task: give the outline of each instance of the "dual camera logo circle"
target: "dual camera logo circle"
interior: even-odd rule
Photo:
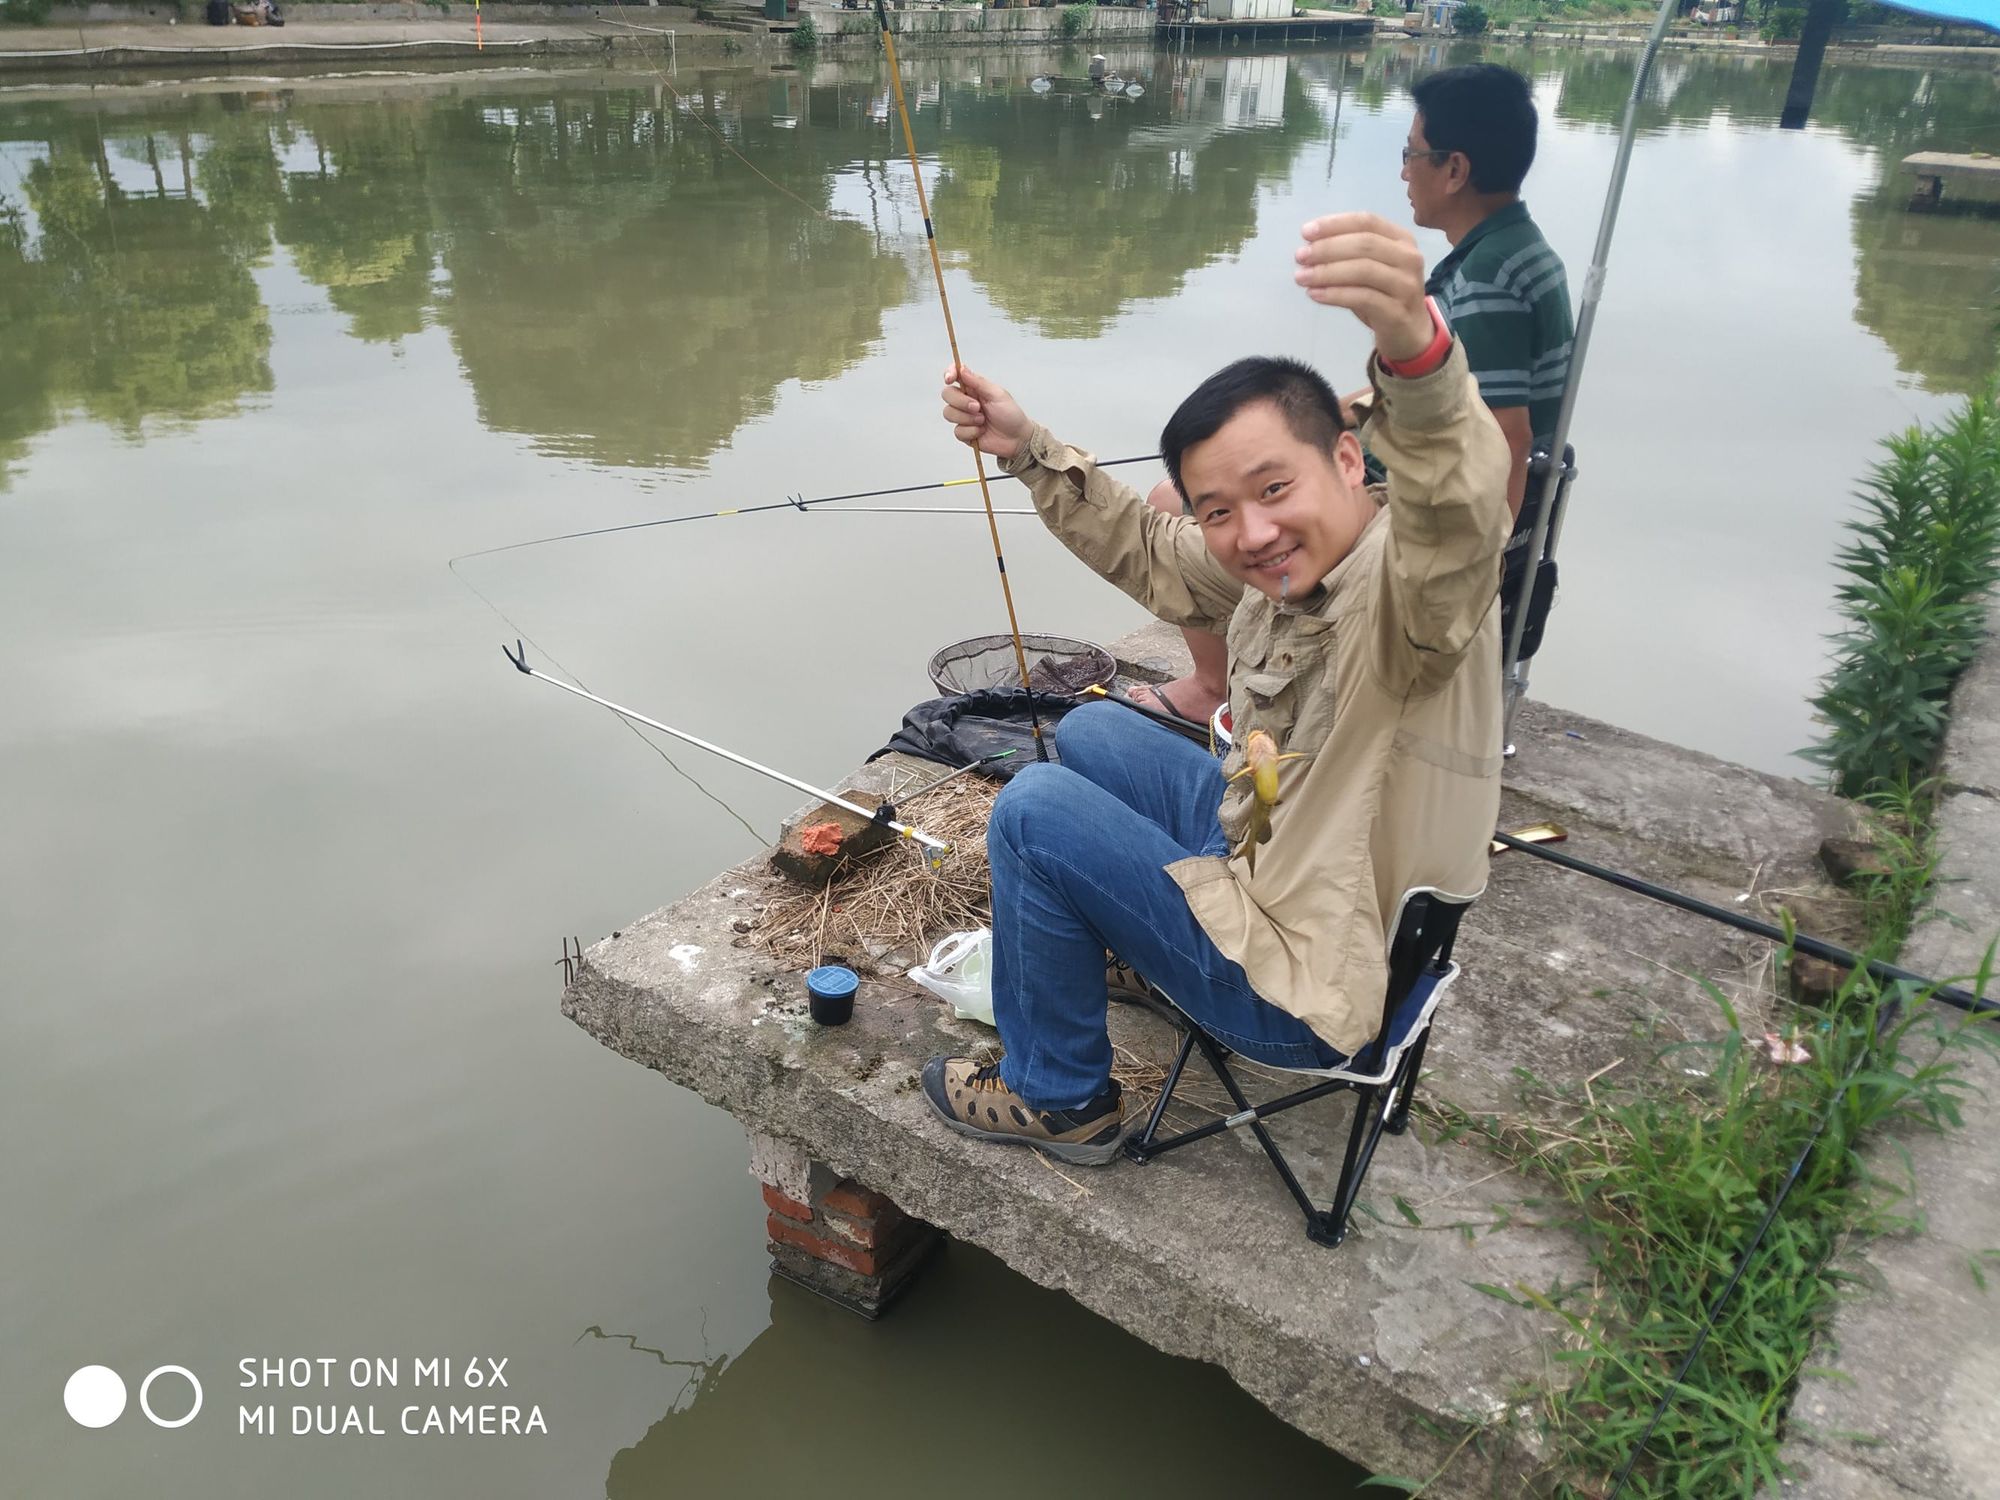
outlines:
[[[203,1388],[193,1372],[180,1365],[166,1365],[153,1369],[140,1384],[138,1401],[142,1412],[155,1426],[168,1429],[180,1428],[191,1422],[202,1408]],[[85,1428],[98,1429],[109,1426],[123,1414],[128,1400],[127,1386],[119,1373],[104,1365],[87,1365],[76,1370],[65,1384],[63,1395],[65,1408],[73,1420]],[[185,1414],[175,1419],[157,1415],[150,1401],[153,1384],[163,1376],[181,1376],[191,1388],[193,1400]]]

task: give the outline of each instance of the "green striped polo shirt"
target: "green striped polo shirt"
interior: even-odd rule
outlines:
[[[1535,439],[1552,439],[1572,352],[1573,326],[1564,265],[1529,216],[1526,205],[1518,201],[1495,212],[1472,229],[1432,271],[1426,286],[1449,325],[1463,344],[1488,407],[1527,407]]]

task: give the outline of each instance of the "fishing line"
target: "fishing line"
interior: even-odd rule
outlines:
[[[766,838],[726,801],[711,791],[682,767],[657,743],[625,716],[613,714],[615,718],[680,776],[738,823],[760,848],[775,842]],[[512,619],[489,597],[458,570],[455,559],[446,565],[456,578],[482,601],[519,639],[534,645],[536,651],[585,692],[589,691],[581,678],[563,664]]]
[[[892,32],[887,17],[885,0],[875,0],[875,7],[890,74],[890,79],[924,224],[926,241],[943,314],[954,374],[963,368],[916,147]],[[989,536],[1000,579],[1020,681],[1027,698],[1033,738],[1038,761],[1047,764],[1048,753],[1031,682],[982,453],[975,440],[971,445],[976,476],[989,528]]]
[[[843,501],[869,499],[962,486],[979,482],[973,479],[950,480],[833,495],[807,499],[788,496],[785,500],[562,533],[469,552],[452,558],[447,565],[455,569],[458,562],[564,541],[619,533],[686,522],[791,509],[802,510]],[[1097,467],[1105,468],[1157,460],[1158,453],[1098,462]]]
[[[966,485],[973,480],[960,479],[806,499],[790,498],[784,501],[573,532],[469,552],[447,560],[447,570],[516,635],[587,692],[584,681],[543,646],[460,569],[461,562],[561,541],[720,517],[813,507],[843,501],[919,492]],[[685,770],[658,744],[629,719],[616,715],[621,723],[680,776],[727,813],[761,846],[770,843],[732,807]],[[854,507],[855,511],[878,510],[885,512],[937,513],[946,508],[893,507]],[[1158,457],[1157,453],[1107,461],[1101,467],[1147,462]],[[1033,510],[1008,510],[1004,514],[1034,514]],[[953,509],[954,514],[977,514]]]

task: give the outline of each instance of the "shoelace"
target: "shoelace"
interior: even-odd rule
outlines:
[[[969,1075],[966,1083],[975,1090],[988,1091],[1003,1091],[1006,1087],[1000,1077],[1000,1064],[996,1063],[979,1068]]]

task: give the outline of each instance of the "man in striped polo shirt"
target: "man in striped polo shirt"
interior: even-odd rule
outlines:
[[[1510,511],[1519,518],[1526,486],[1528,457],[1535,444],[1550,444],[1571,358],[1573,326],[1564,266],[1532,220],[1519,190],[1535,155],[1538,120],[1526,78],[1498,64],[1482,63],[1434,72],[1411,86],[1417,109],[1404,151],[1402,175],[1417,225],[1443,231],[1452,247],[1427,278],[1427,289],[1467,353],[1481,393],[1508,440],[1512,461],[1507,495]]]

